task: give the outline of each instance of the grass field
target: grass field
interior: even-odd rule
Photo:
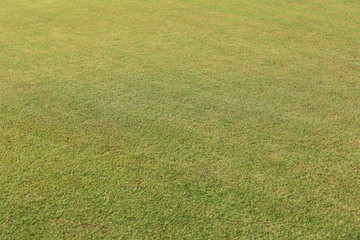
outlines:
[[[2,0],[0,7],[0,239],[293,239],[360,239],[360,0],[58,0]]]

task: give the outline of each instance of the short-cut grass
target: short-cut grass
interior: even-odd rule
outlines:
[[[0,12],[0,239],[301,239],[360,239],[360,1],[355,0],[16,0],[1,0]]]

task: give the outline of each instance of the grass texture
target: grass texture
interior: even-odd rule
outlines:
[[[360,239],[360,2],[356,0],[50,0],[2,0],[0,10],[0,239]]]

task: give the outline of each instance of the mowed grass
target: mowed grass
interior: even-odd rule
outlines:
[[[355,0],[67,0],[2,0],[0,8],[0,239],[307,239],[359,239],[360,233],[360,2]]]

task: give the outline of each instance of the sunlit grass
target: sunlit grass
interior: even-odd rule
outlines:
[[[195,0],[170,1],[110,0],[2,0],[0,15],[0,239],[96,239],[100,238],[151,239],[356,239],[360,237],[360,68],[360,2],[348,0]]]

